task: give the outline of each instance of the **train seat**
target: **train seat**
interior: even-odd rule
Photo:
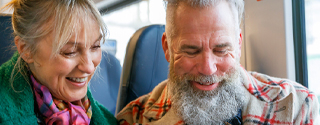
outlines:
[[[10,59],[15,51],[15,50],[12,49],[12,46],[14,46],[14,38],[12,26],[11,21],[11,15],[1,15],[0,13],[0,65],[4,63]]]
[[[118,113],[126,104],[140,96],[151,92],[154,87],[163,80],[167,79],[168,71],[168,67],[169,63],[166,61],[162,47],[162,43],[161,41],[162,35],[165,30],[165,25],[149,25],[138,30],[134,33],[129,42],[126,49],[126,53],[122,71],[119,90],[117,106],[116,113]]]
[[[119,61],[115,56],[105,51],[102,51],[102,56],[101,61],[99,67],[92,78],[90,82],[90,89],[93,96],[97,101],[103,105],[113,114],[115,114],[117,99],[120,81],[121,69],[122,69]]]

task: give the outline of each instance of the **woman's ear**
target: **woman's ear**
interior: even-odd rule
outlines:
[[[27,63],[33,63],[34,61],[33,59],[30,51],[27,47],[25,41],[20,38],[22,37],[16,36],[14,40],[15,44],[20,55],[23,60]]]

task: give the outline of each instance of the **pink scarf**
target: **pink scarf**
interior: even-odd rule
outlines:
[[[45,120],[46,124],[50,125],[55,124],[64,124],[62,125],[71,124],[86,124],[86,125],[90,124],[90,121],[92,114],[90,103],[90,102],[86,95],[86,97],[74,103],[78,104],[76,105],[75,105],[69,102],[67,102],[53,98],[48,88],[38,83],[32,75],[31,74],[31,78],[33,85],[33,87],[40,113],[43,115]]]

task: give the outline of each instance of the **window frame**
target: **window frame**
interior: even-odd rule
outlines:
[[[296,81],[300,83],[306,87],[308,87],[308,68],[307,64],[306,37],[305,18],[305,4],[304,0],[292,0],[292,7],[293,27],[294,47],[294,48],[296,75]]]
[[[99,12],[102,14],[100,15],[104,15],[112,12],[122,8],[126,6],[128,6],[132,4],[140,2],[142,0],[120,0],[114,4],[107,6],[104,7],[99,9]]]

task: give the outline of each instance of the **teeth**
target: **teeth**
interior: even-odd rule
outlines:
[[[68,77],[69,80],[76,82],[85,82],[88,78],[89,77],[79,78]]]
[[[211,85],[215,83],[204,82],[206,83],[201,82],[197,82],[201,85]]]

